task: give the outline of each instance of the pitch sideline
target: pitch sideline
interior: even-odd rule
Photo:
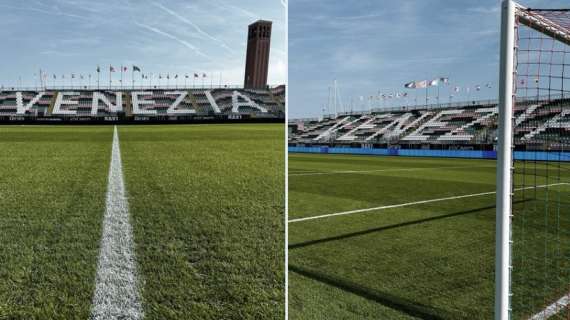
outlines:
[[[495,168],[495,166],[448,166],[444,167],[424,167],[402,168],[381,169],[365,170],[347,170],[337,171],[315,172],[299,172],[289,173],[289,176],[303,176],[322,175],[345,174],[353,174],[375,172],[387,172],[410,171],[432,170],[443,169],[453,169],[476,168]]]
[[[118,133],[115,125],[113,136],[111,161],[109,171],[106,201],[106,209],[103,222],[103,229],[96,278],[96,282],[91,311],[91,319],[143,319],[142,303],[139,296],[132,230],[129,220],[128,204],[123,176]]]

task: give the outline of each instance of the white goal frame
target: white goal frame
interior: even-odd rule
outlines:
[[[512,235],[512,207],[513,185],[513,109],[515,98],[516,64],[516,34],[519,23],[564,43],[570,46],[570,34],[567,30],[553,22],[510,0],[503,0],[501,6],[501,32],[500,55],[499,96],[499,116],[497,158],[497,170],[496,181],[497,185],[496,208],[495,298],[495,320],[509,320],[511,315],[511,281],[512,259],[511,253]]]

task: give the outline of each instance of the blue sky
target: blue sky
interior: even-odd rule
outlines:
[[[353,109],[367,109],[367,98],[360,102],[360,96],[367,97],[381,93],[409,92],[408,103],[413,104],[413,97],[417,91],[420,103],[425,101],[425,90],[407,90],[402,87],[407,81],[430,79],[441,76],[449,77],[450,85],[440,91],[441,102],[449,102],[449,89],[459,85],[462,89],[459,95],[455,94],[453,101],[493,98],[497,96],[500,0],[381,0],[338,1],[328,0],[290,0],[289,5],[289,118],[319,116],[328,99],[328,87],[337,79],[343,105],[349,105],[352,97]],[[520,0],[520,4],[530,7],[568,7],[568,1]],[[435,102],[435,89],[430,89],[431,102]],[[478,92],[472,89],[478,84],[483,88]],[[466,92],[465,87],[471,87],[470,94]],[[489,82],[491,89],[484,87]]]
[[[97,64],[102,65],[101,82],[108,83],[108,65],[112,65],[118,70],[121,65],[137,65],[146,73],[179,75],[197,73],[215,74],[215,83],[219,82],[219,73],[222,72],[223,82],[242,85],[245,61],[247,25],[258,19],[273,20],[273,28],[269,78],[269,84],[282,84],[286,81],[285,7],[280,0],[196,0],[190,1],[176,0],[0,0],[0,36],[2,40],[1,50],[0,85],[18,85],[21,76],[23,85],[34,85],[38,80],[33,75],[39,73],[40,68],[51,75],[55,73],[59,79],[63,73],[68,80],[71,73],[84,74],[86,84],[90,72],[95,80]],[[113,79],[119,80],[118,74],[114,74]]]

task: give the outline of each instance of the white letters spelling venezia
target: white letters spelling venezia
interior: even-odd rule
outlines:
[[[141,117],[180,116],[196,117],[205,116],[219,116],[234,117],[245,116],[282,118],[284,114],[284,86],[265,89],[233,89],[149,90],[101,90],[53,91],[49,90],[39,91],[20,91],[14,90],[0,91],[0,116],[21,117],[51,117],[55,118],[78,117],[143,116]]]

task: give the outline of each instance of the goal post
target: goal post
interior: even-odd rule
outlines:
[[[535,319],[547,319],[565,312],[564,319],[570,319],[570,244],[566,234],[570,235],[570,207],[567,202],[570,197],[569,177],[570,145],[570,76],[565,74],[570,70],[570,9],[533,9],[524,7],[511,0],[503,0],[501,4],[501,19],[499,93],[499,116],[497,132],[495,285],[495,320],[509,320],[514,318]],[[519,273],[520,282],[528,280],[523,289],[513,287],[513,269]],[[513,300],[516,295],[522,296],[534,290],[539,291],[534,298],[520,297],[513,312]],[[521,221],[521,227],[516,226],[517,221]],[[513,258],[523,261],[514,263]],[[532,285],[541,287],[533,290]],[[517,158],[516,150],[520,151]]]
[[[495,319],[500,320],[509,320],[510,304],[511,232],[512,174],[513,164],[512,153],[513,147],[512,142],[513,106],[514,101],[515,43],[515,3],[510,0],[504,0],[502,4],[500,56],[499,99],[499,119],[497,153],[497,169],[496,220],[496,257],[495,280],[496,285],[495,300]]]

